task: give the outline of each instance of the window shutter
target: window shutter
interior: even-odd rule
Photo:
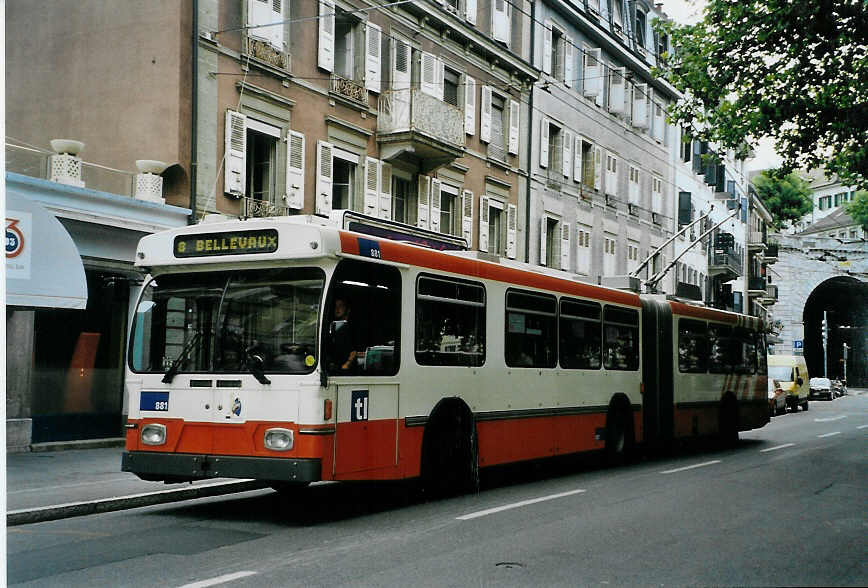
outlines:
[[[380,186],[379,207],[378,216],[383,219],[392,220],[392,164],[380,161]]]
[[[562,270],[570,270],[570,224],[566,223],[562,223],[561,246],[561,259],[560,261]]]
[[[618,183],[617,166],[617,158],[612,153],[607,151],[606,154],[606,180],[605,193],[611,195],[616,196],[617,194]]]
[[[508,10],[508,5],[506,0],[492,0],[492,37],[496,40],[509,44],[510,24]]]
[[[540,220],[540,226],[539,265],[545,266],[547,259],[547,235],[548,217],[544,214]]]
[[[364,202],[364,214],[371,216],[377,216],[380,189],[379,182],[379,162],[376,158],[365,157],[365,179]]]
[[[571,132],[565,129],[563,131],[562,164],[562,171],[565,178],[569,178],[572,165],[572,156],[573,136]]]
[[[546,118],[541,119],[540,134],[540,143],[539,148],[540,158],[539,167],[548,167],[549,157],[549,122]]]
[[[519,149],[520,121],[520,111],[519,102],[510,99],[509,104],[509,136],[508,153],[513,154],[518,154]]]
[[[657,142],[662,142],[664,138],[665,120],[663,108],[659,103],[653,102],[652,106],[654,114],[654,137]]]
[[[488,86],[483,86],[482,89],[481,102],[480,140],[487,143],[491,142],[492,112],[492,89]]]
[[[332,144],[322,141],[317,141],[317,171],[315,213],[319,215],[323,215],[327,216],[331,213],[332,207],[332,184],[333,180],[332,159]]]
[[[302,209],[304,205],[305,171],[305,139],[304,135],[295,131],[289,131],[287,135],[286,203],[289,208],[298,209]]]
[[[430,229],[435,232],[441,232],[440,222],[441,204],[441,180],[432,177],[431,182],[430,222]]]
[[[516,206],[512,204],[508,204],[507,209],[507,257],[514,260],[516,256],[516,220],[517,210]]]
[[[574,66],[575,56],[573,40],[569,37],[565,37],[564,44],[564,82],[567,87],[571,87],[575,81]]]
[[[602,166],[602,148],[598,146],[594,146],[594,190],[601,190]]]
[[[282,24],[265,28],[269,33],[270,41],[271,45],[278,51],[282,52],[284,49],[284,27]],[[283,13],[283,0],[271,0],[271,13],[269,16],[269,23],[280,22],[284,20]]]
[[[421,175],[418,178],[417,218],[417,227],[425,229],[429,229],[430,225],[429,206],[429,202],[431,186],[431,179],[429,176]]]
[[[373,23],[368,22],[366,26],[366,57],[365,80],[365,88],[371,92],[381,93],[381,57],[382,35],[380,27]]]
[[[601,53],[601,48],[585,48],[585,65],[583,75],[583,94],[588,97],[595,97],[600,94],[602,78]]]
[[[630,178],[629,189],[629,203],[638,206],[640,203],[640,173],[639,169],[632,166],[630,166],[629,171]]]
[[[410,46],[406,41],[399,39],[393,39],[392,47],[393,51],[392,76],[392,89],[396,90],[409,89],[411,80],[411,72],[410,68],[411,50]]]
[[[478,246],[480,251],[488,251],[488,233],[489,211],[489,198],[485,196],[480,196],[479,213],[479,241]]]
[[[442,85],[438,88],[437,82],[440,76],[437,71],[438,67],[442,68],[437,57],[432,54],[425,52],[421,52],[421,81],[420,88],[422,92],[438,98],[442,99]]]
[[[573,166],[573,180],[576,182],[581,182],[582,178],[582,155],[581,151],[582,145],[582,140],[580,136],[576,134],[574,142],[574,146],[573,157],[574,161]]]
[[[475,120],[476,98],[476,84],[474,79],[465,75],[465,96],[464,117],[465,133],[468,135],[475,135]]]
[[[224,192],[237,198],[244,197],[246,181],[246,115],[231,110],[227,110],[225,125],[225,159]]]
[[[330,72],[334,70],[334,50],[335,6],[333,2],[329,0],[319,0],[319,15],[318,24],[319,28],[318,51],[318,67]]]
[[[544,73],[548,74],[552,74],[552,53],[553,35],[552,24],[549,20],[544,23],[544,35],[542,68]]]
[[[477,0],[465,0],[465,17],[468,23],[475,25],[477,22]]]
[[[610,69],[610,77],[609,94],[608,109],[610,112],[624,114],[625,98],[625,89],[626,83],[625,78],[626,72],[626,68],[622,67],[620,68],[614,68]]]
[[[473,192],[465,189],[463,192],[462,215],[462,235],[466,242],[468,248],[472,247],[472,234],[473,212]]]
[[[648,129],[648,98],[647,94],[648,88],[647,84],[638,84],[633,86],[632,127]]]
[[[260,26],[272,23],[283,21],[282,0],[248,0],[247,24],[250,28],[249,35],[254,38],[268,42],[278,51],[284,51],[283,34],[283,26]]]

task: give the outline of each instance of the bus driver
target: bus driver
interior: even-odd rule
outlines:
[[[354,325],[350,318],[351,310],[350,304],[345,298],[337,297],[335,301],[333,320],[330,326],[329,367],[333,374],[348,374],[353,373],[358,353],[356,349],[358,338]]]

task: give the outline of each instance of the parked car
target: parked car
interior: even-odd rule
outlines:
[[[847,394],[848,392],[845,380],[837,380],[832,381],[832,391],[834,395],[839,397]]]
[[[774,416],[787,413],[787,393],[781,388],[780,383],[772,378],[768,378],[768,392],[769,412],[770,416]]]
[[[835,397],[832,388],[832,384],[829,378],[821,377],[815,377],[810,379],[810,398],[816,398],[823,397],[831,400]]]

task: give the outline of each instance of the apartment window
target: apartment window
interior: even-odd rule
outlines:
[[[647,23],[646,15],[642,10],[636,10],[636,29],[635,33],[637,45],[639,49],[644,49],[646,46],[646,21]]]
[[[334,59],[335,63],[334,74],[350,80],[362,79],[359,63],[359,57],[364,56],[363,45],[364,30],[361,21],[357,18],[337,8],[335,18]]]
[[[595,188],[595,176],[596,176],[594,147],[590,142],[583,140],[581,144],[582,181],[582,182],[587,188],[591,189]]]
[[[496,94],[492,94],[491,101],[491,141],[489,145],[489,155],[497,159],[502,160],[506,160],[506,144],[504,132],[506,127],[504,121],[505,109],[505,98]]]
[[[506,295],[505,363],[508,367],[552,368],[556,366],[557,358],[557,301],[555,297],[528,292],[509,290]]]
[[[681,135],[680,152],[681,162],[687,163],[690,162],[692,153],[692,142],[691,138],[688,134],[684,133]]]
[[[554,173],[558,174],[562,174],[563,156],[563,148],[564,150],[563,137],[564,133],[559,126],[549,123],[549,143],[548,147],[549,159],[549,170]]]
[[[488,252],[494,254],[502,256],[506,254],[506,230],[505,213],[502,203],[493,199],[489,201],[488,230]]]
[[[444,67],[444,76],[443,99],[447,103],[457,107],[459,106],[459,85],[461,74],[458,72],[448,67]]]
[[[392,198],[392,220],[407,224],[412,224],[412,220],[408,211],[416,209],[412,201],[414,193],[413,184],[410,179],[398,176],[393,173]]]
[[[416,361],[421,365],[444,365],[481,366],[485,359],[485,288],[480,284],[464,280],[422,275],[417,282],[415,352]]]
[[[440,212],[440,232],[451,235],[460,235],[460,209],[459,188],[450,185],[442,184],[441,189]]]
[[[564,80],[565,38],[563,32],[556,27],[552,27],[551,59],[552,67],[552,75],[557,79]]]
[[[544,224],[545,234],[544,238],[545,242],[545,247],[543,263],[546,267],[557,267],[560,260],[560,237],[559,222],[555,219],[547,217]]]
[[[638,261],[639,255],[639,243],[631,240],[632,241],[628,241],[628,254],[627,256],[628,262],[633,261]]]
[[[248,3],[247,24],[249,28],[247,29],[249,37],[254,40],[268,43],[275,51],[280,52],[284,51],[285,45],[284,35],[285,31],[283,26],[260,26],[282,21],[286,18],[283,13],[284,3],[279,0],[255,0]],[[281,61],[273,65],[285,66],[285,62]],[[257,57],[268,58],[260,53]]]
[[[624,20],[623,16],[624,12],[622,4],[623,0],[612,0],[612,24],[617,34],[622,34],[624,26]]]
[[[491,32],[494,39],[509,45],[511,33],[511,26],[510,3],[506,0],[491,0]]]
[[[252,130],[248,128],[247,133],[247,151],[246,155],[247,167],[247,179],[246,194],[253,199],[271,202],[274,191],[274,178],[277,138]]]

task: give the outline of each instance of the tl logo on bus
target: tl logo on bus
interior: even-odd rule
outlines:
[[[351,393],[351,422],[364,421],[368,421],[369,394],[368,390],[353,390]]]

